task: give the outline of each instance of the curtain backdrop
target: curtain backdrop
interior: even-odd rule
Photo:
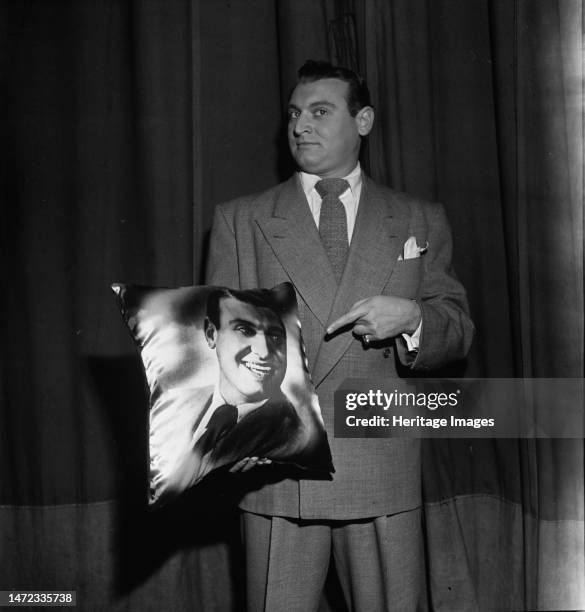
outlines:
[[[468,364],[458,375],[496,377],[583,377],[583,10],[579,0],[300,0],[66,1],[20,0],[0,5],[0,70],[6,93],[2,98],[2,218],[0,228],[2,311],[0,326],[0,588],[77,589],[80,609],[158,610],[163,609],[238,610],[242,586],[236,517],[229,500],[209,488],[198,489],[170,508],[154,515],[145,509],[146,401],[139,363],[115,307],[109,284],[116,281],[172,286],[200,281],[214,204],[273,185],[292,171],[282,133],[282,110],[300,64],[307,58],[329,58],[362,70],[369,82],[376,109],[376,125],[363,157],[364,167],[381,183],[444,203],[453,228],[455,267],[469,295],[477,336]],[[452,440],[425,444],[424,483],[431,594],[434,610],[585,608],[583,521],[583,440]]]
[[[378,0],[355,4],[363,68],[381,113],[370,141],[370,166],[374,178],[400,189],[444,203],[453,228],[455,266],[468,292],[477,333],[466,375],[489,377],[583,377],[583,107],[582,8],[581,2],[435,1],[431,3]],[[585,576],[583,528],[583,440],[427,440],[423,446],[430,590],[434,609],[579,609],[585,605]]]

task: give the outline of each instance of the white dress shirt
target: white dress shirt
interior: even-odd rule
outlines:
[[[362,180],[360,164],[358,163],[352,172],[344,178],[349,184],[349,188],[343,193],[339,197],[345,209],[347,218],[348,242],[350,244],[354,229],[362,186]],[[316,183],[322,179],[318,176],[302,172],[299,173],[302,187],[307,199],[313,217],[318,229],[322,198],[315,188]]]

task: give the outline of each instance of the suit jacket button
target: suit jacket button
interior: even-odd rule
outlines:
[[[390,348],[386,348],[385,350],[384,348],[383,354],[384,358],[386,358],[390,357],[392,352]]]

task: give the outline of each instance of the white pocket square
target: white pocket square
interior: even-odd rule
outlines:
[[[423,247],[417,245],[416,237],[411,235],[405,243],[403,249],[403,253],[398,256],[398,261],[400,261],[417,258],[427,251],[428,247],[428,240]]]

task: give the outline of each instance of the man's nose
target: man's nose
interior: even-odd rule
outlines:
[[[309,114],[305,112],[301,112],[294,125],[294,135],[298,136],[304,133],[308,133],[312,132],[312,125]]]
[[[269,354],[269,349],[266,337],[263,333],[257,333],[252,340],[252,349],[255,354],[262,358],[267,358]]]

